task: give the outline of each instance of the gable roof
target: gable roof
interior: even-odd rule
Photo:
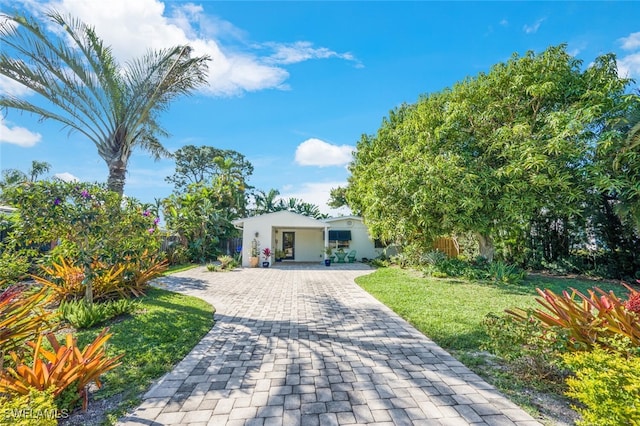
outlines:
[[[243,227],[248,224],[258,221],[263,222],[267,222],[271,224],[271,226],[284,227],[289,227],[324,228],[329,227],[328,223],[303,215],[288,211],[279,211],[277,212],[269,213],[235,220],[231,222],[237,227]]]
[[[328,223],[341,220],[352,220],[363,221],[362,217],[350,215],[351,216],[342,216],[334,217],[323,219],[324,222],[328,222]]]

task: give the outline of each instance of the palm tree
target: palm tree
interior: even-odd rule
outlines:
[[[276,199],[281,193],[276,189],[270,189],[268,193],[262,190],[258,190],[256,194],[254,195],[255,199],[255,210],[254,214],[257,215],[274,212],[280,210],[277,206]]]
[[[18,14],[12,15],[0,14],[0,74],[28,88],[48,101],[52,108],[46,108],[7,94],[0,95],[0,107],[11,108],[36,114],[42,119],[52,119],[84,135],[96,145],[99,154],[106,162],[109,172],[107,184],[110,189],[122,195],[126,178],[128,161],[134,148],[141,148],[147,151],[156,159],[170,155],[157,138],[168,135],[157,122],[159,113],[167,109],[171,101],[181,95],[186,95],[206,82],[209,58],[205,56],[192,58],[190,46],[178,46],[168,49],[152,51],[123,67],[118,64],[111,51],[96,34],[93,28],[76,19],[63,17],[53,10],[45,15],[60,31],[55,35],[47,34],[33,17]]]

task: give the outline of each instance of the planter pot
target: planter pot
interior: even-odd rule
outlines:
[[[262,262],[262,264],[263,268],[268,268],[270,263],[271,262],[266,261]]]
[[[331,265],[331,260],[329,259],[325,259],[324,262],[327,267]]]
[[[259,258],[257,257],[250,257],[250,267],[255,268],[257,268],[259,263]]]

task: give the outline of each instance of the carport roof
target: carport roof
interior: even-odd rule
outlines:
[[[289,211],[278,211],[261,215],[239,219],[232,221],[235,226],[241,228],[253,222],[268,222],[271,226],[276,227],[305,228],[320,228],[324,229],[331,226],[327,223],[313,218]]]

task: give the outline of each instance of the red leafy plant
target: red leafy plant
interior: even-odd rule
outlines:
[[[635,346],[640,346],[640,293],[629,286],[623,283],[630,293],[627,301],[620,300],[612,291],[606,292],[596,286],[586,295],[573,288],[558,295],[548,289],[537,289],[540,297],[535,299],[545,310],[538,309],[531,311],[532,315],[540,321],[542,326],[549,327],[559,327],[567,331],[569,335],[569,342],[577,349],[590,349],[596,346],[609,347],[611,342],[620,337],[628,338],[631,344]],[[517,308],[504,311],[520,321],[527,321],[530,312]]]

